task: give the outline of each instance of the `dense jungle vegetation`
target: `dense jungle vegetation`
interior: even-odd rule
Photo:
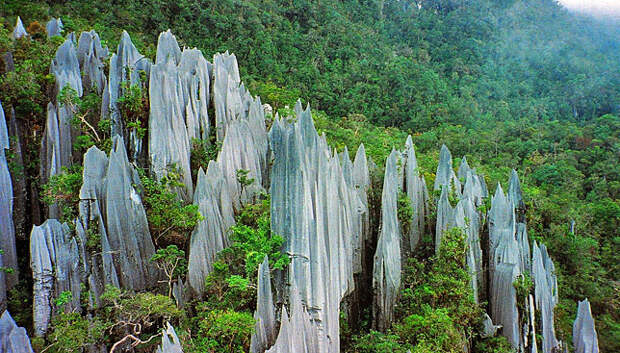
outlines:
[[[0,99],[5,110],[15,109],[17,118],[31,127],[23,170],[17,172],[36,175],[40,135],[45,125],[45,109],[53,81],[48,68],[60,38],[46,39],[44,24],[52,16],[62,18],[66,32],[95,29],[113,52],[124,29],[142,53],[154,59],[158,33],[170,28],[183,45],[200,48],[206,57],[227,50],[237,55],[242,78],[252,92],[284,114],[298,97],[311,104],[317,128],[333,146],[355,152],[360,142],[379,167],[393,147],[401,149],[408,134],[413,136],[420,165],[428,183],[432,183],[441,144],[446,144],[453,153],[455,169],[462,155],[484,175],[492,192],[498,183],[507,184],[511,169],[517,169],[523,185],[529,235],[547,244],[558,273],[560,302],[555,312],[558,338],[570,343],[577,301],[587,297],[591,301],[602,352],[620,352],[620,25],[569,13],[552,0],[323,0],[319,1],[235,0],[207,1],[191,0],[163,1],[159,0],[45,1],[4,0],[0,5],[0,54],[12,50],[16,69],[10,72],[0,64]],[[225,251],[208,280],[209,299],[183,312],[164,294],[143,293],[138,299],[110,287],[93,325],[75,314],[58,315],[50,342],[40,342],[40,349],[51,343],[50,351],[79,351],[89,343],[115,339],[114,324],[130,314],[148,331],[149,324],[165,318],[179,322],[189,352],[234,352],[247,350],[253,322],[256,268],[265,253],[282,269],[287,259],[278,255],[281,238],[269,236],[268,198],[240,214],[232,251]],[[438,256],[416,256],[406,268],[401,310],[392,332],[384,334],[370,331],[366,322],[342,324],[343,343],[350,352],[402,352],[415,343],[415,352],[453,352],[463,346],[462,328],[478,326],[479,313],[468,292],[467,275],[458,259],[462,237],[455,231]],[[149,223],[155,235],[158,222],[169,218],[188,223],[178,225],[180,239],[164,240],[155,260],[165,266],[175,262],[174,275],[183,275],[185,237],[200,215],[180,202],[169,209],[176,215],[165,215],[172,194],[167,184],[144,179],[149,195]],[[68,212],[79,188],[79,169],[46,185],[66,194]],[[10,294],[17,321],[27,328],[30,314],[16,310],[29,301],[27,282]],[[12,42],[8,36],[19,14],[33,40]],[[505,352],[505,342],[476,339],[476,352]],[[83,97],[75,109],[87,109],[95,97]],[[213,150],[196,157],[199,166],[213,156]],[[84,338],[77,341],[61,339],[67,336]],[[463,279],[449,282],[446,277]]]

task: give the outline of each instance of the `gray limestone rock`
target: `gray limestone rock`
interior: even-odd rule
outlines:
[[[455,209],[451,205],[448,198],[448,188],[441,188],[441,195],[438,202],[437,209],[437,215],[435,237],[435,253],[438,253],[440,248],[441,242],[444,232],[455,226]]]
[[[466,235],[467,251],[467,263],[471,279],[471,284],[473,291],[475,301],[479,303],[480,289],[483,285],[484,276],[482,252],[480,241],[481,219],[479,212],[472,201],[468,196],[460,200],[455,211],[456,218],[455,223],[459,228],[463,229]]]
[[[439,161],[436,173],[436,178],[434,184],[434,190],[441,190],[444,186],[448,187],[448,191],[454,191],[459,197],[461,193],[461,184],[454,171],[452,167],[452,157],[450,152],[446,146],[442,145],[440,153]]]
[[[271,286],[271,279],[269,269],[269,265],[267,257],[263,261],[258,270],[257,307],[253,317],[256,321],[255,327],[255,331],[252,335],[251,340],[250,353],[261,353],[268,349],[275,342],[277,334],[276,329],[275,307],[273,303],[273,296]]]
[[[511,173],[509,184],[508,193],[508,197],[515,208],[515,213],[517,217],[518,222],[525,222],[525,205],[522,194],[520,183],[517,172],[513,169]]]
[[[11,35],[11,38],[15,40],[20,39],[24,37],[27,37],[28,35],[20,17],[18,15],[16,22],[16,24],[13,31]]]
[[[78,60],[83,76],[83,86],[85,90],[88,89],[94,91],[100,96],[107,85],[107,79],[104,72],[104,60],[106,60],[108,55],[108,49],[101,46],[101,42],[97,33],[94,30],[89,32],[82,32],[78,40],[77,55]]]
[[[496,259],[496,249],[499,245],[500,241],[505,240],[505,246],[512,245],[511,239],[514,239],[516,228],[514,209],[512,204],[503,191],[500,184],[498,184],[495,195],[492,197],[491,208],[488,214],[489,220],[489,240],[488,253],[490,257],[489,264],[490,278],[493,278],[494,267],[498,262]],[[514,256],[518,257],[518,253],[515,253]],[[516,261],[510,263],[518,264]]]
[[[188,284],[195,295],[202,296],[204,289],[204,280],[211,271],[218,252],[229,246],[228,233],[230,227],[235,224],[231,196],[230,198],[228,184],[217,162],[210,160],[206,175],[202,169],[199,170],[196,188],[194,196],[194,204],[198,205],[199,211],[203,217],[194,230],[191,236],[188,269]]]
[[[72,293],[72,300],[64,307],[66,311],[80,310],[80,259],[77,241],[71,234],[69,227],[66,223],[62,224],[54,219],[49,219],[40,226],[33,226],[30,241],[31,267],[33,271],[34,292],[33,297],[33,315],[35,335],[39,337],[44,336],[48,328],[55,306],[53,301],[66,291]]]
[[[493,318],[493,322],[503,327],[502,333],[508,340],[511,345],[516,349],[521,345],[519,322],[519,314],[517,308],[517,304],[516,291],[513,284],[516,279],[520,274],[518,265],[507,263],[500,263],[495,269],[492,281],[491,306],[491,313]]]
[[[353,220],[366,210],[357,191],[347,180],[352,181],[352,171],[348,162],[329,149],[324,136],[319,137],[316,133],[309,108],[303,111],[299,102],[296,107],[297,117],[295,124],[276,117],[270,132],[270,146],[273,153],[273,165],[270,177],[272,231],[285,239],[284,249],[291,259],[291,263],[278,284],[278,293],[293,306],[292,297],[298,289],[301,301],[313,319],[297,322],[293,308],[291,322],[304,327],[309,325],[320,333],[319,344],[291,350],[298,352],[306,351],[335,352],[339,351],[339,313],[341,300],[354,289],[353,270],[353,254],[358,235],[354,235],[360,218]],[[286,320],[283,319],[278,340],[285,340],[287,327]],[[301,347],[294,343],[290,343],[295,347]],[[285,345],[276,343],[275,347]],[[329,336],[329,341],[323,340]]]
[[[409,239],[409,250],[412,251],[415,249],[422,238],[425,228],[425,218],[428,211],[428,206],[427,202],[428,198],[425,182],[419,171],[414,148],[411,136],[406,139],[405,159],[405,189],[413,210],[410,229],[407,236]]]
[[[594,321],[592,315],[589,301],[586,299],[579,302],[578,305],[577,315],[573,325],[573,345],[576,353],[598,353],[599,351],[597,334]]]
[[[359,273],[363,272],[365,267],[364,260],[366,257],[366,248],[367,242],[371,241],[370,226],[370,215],[368,211],[368,193],[370,190],[371,184],[369,172],[369,168],[364,145],[362,143],[357,150],[353,164],[352,175],[352,180],[354,187],[357,192],[359,200],[362,202],[363,209],[367,211],[362,213],[356,219],[355,232],[353,233],[354,237],[353,259],[353,273]]]
[[[139,194],[134,186],[140,188],[141,183],[137,172],[129,162],[122,139],[115,135],[109,158],[94,146],[84,156],[83,184],[80,193],[80,216],[76,226],[76,231],[83,236],[87,229],[100,235],[100,250],[86,256],[85,271],[96,301],[105,286],[109,284],[131,290],[142,290],[154,286],[158,278],[158,271],[149,261],[155,251],[147,223],[146,214]]]
[[[6,298],[6,290],[10,289],[17,283],[18,277],[18,269],[16,247],[15,230],[13,222],[13,188],[12,181],[5,153],[9,148],[9,138],[7,126],[3,109],[0,103],[0,221],[0,250],[2,250],[2,254],[0,254],[0,261],[2,261],[2,266],[13,269],[14,273],[5,273],[0,270],[0,309]]]
[[[61,36],[62,34],[63,28],[63,24],[60,18],[52,18],[51,20],[47,22],[46,26],[46,30],[48,38],[50,38],[56,36]]]
[[[215,108],[215,123],[217,138],[221,142],[226,134],[227,127],[230,122],[237,119],[242,116],[243,109],[242,98],[242,93],[240,90],[241,83],[237,61],[235,55],[227,52],[223,54],[219,53],[214,55],[213,62],[213,100]]]
[[[487,338],[495,336],[497,330],[501,328],[501,325],[494,325],[491,319],[488,314],[484,313],[483,327],[483,331],[481,335],[482,338]]]
[[[373,287],[375,294],[373,309],[373,325],[379,330],[384,330],[390,327],[393,316],[393,309],[399,294],[401,279],[401,231],[398,219],[397,205],[398,193],[402,186],[402,180],[399,175],[398,164],[402,157],[398,151],[393,150],[386,161],[381,210],[382,214],[380,233],[374,258],[373,279]]]
[[[534,241],[532,255],[532,275],[534,283],[536,306],[541,315],[542,329],[542,349],[543,353],[550,353],[560,345],[555,335],[553,311],[558,301],[557,280],[553,263],[547,253],[545,245],[541,244],[540,249]]]
[[[142,143],[141,139],[137,138],[135,130],[128,132],[126,131],[118,104],[118,99],[124,95],[124,90],[123,83],[126,82],[130,85],[135,85],[143,89],[148,86],[148,81],[152,64],[150,60],[139,53],[132,42],[128,33],[123,31],[116,53],[111,56],[110,60],[109,79],[108,84],[103,93],[102,110],[102,118],[108,118],[112,121],[111,132],[111,136],[118,135],[122,136],[128,145],[127,148],[131,157],[132,161],[136,161],[143,152]],[[144,79],[140,77],[144,74]],[[129,135],[133,132],[134,136]]]
[[[22,327],[18,327],[8,311],[4,311],[0,319],[0,352],[9,353],[33,353],[29,338],[27,334],[26,329]]]
[[[162,331],[162,341],[161,345],[157,348],[156,353],[183,353],[182,346],[180,341],[175,331],[173,326],[168,322],[166,322],[166,327]]]

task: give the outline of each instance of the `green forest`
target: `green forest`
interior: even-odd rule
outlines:
[[[429,184],[434,179],[442,143],[450,147],[456,169],[462,156],[485,177],[491,195],[499,182],[507,184],[512,168],[518,172],[523,188],[529,236],[546,245],[556,265],[560,301],[554,312],[557,338],[570,344],[577,303],[587,297],[591,302],[601,352],[620,352],[620,23],[571,13],[552,0],[291,0],[149,1],[141,0],[61,1],[3,0],[0,4],[0,100],[5,112],[14,108],[17,119],[30,128],[24,164],[13,165],[13,172],[38,175],[40,136],[45,126],[46,107],[54,80],[48,67],[62,39],[45,35],[45,23],[52,17],[62,17],[65,33],[97,30],[104,44],[114,51],[125,29],[140,52],[154,61],[158,34],[171,28],[181,46],[200,48],[207,60],[215,53],[229,51],[237,56],[242,80],[251,92],[282,115],[290,113],[298,98],[312,107],[315,126],[337,150],[355,151],[361,142],[380,170],[391,149],[403,147],[408,134],[412,136],[421,172]],[[142,173],[149,226],[159,249],[153,259],[170,276],[164,291],[134,295],[109,287],[91,321],[76,313],[57,315],[46,341],[32,342],[37,352],[81,352],[93,342],[116,342],[124,333],[112,323],[131,319],[142,326],[144,341],[164,320],[176,323],[186,352],[247,352],[254,324],[257,268],[267,254],[272,269],[283,269],[289,261],[279,250],[283,240],[269,230],[269,199],[243,209],[232,232],[232,247],[223,251],[206,281],[208,298],[180,310],[170,298],[174,278],[185,276],[188,237],[201,215],[191,206],[174,199],[175,175],[159,182]],[[433,255],[431,235],[403,269],[403,287],[393,329],[382,333],[371,329],[367,312],[357,321],[341,315],[341,342],[344,352],[459,352],[468,340],[474,341],[473,352],[510,352],[505,339],[477,337],[481,309],[473,302],[464,265],[462,233],[451,231],[439,254]],[[68,170],[41,188],[42,204],[62,201],[67,219],[75,216],[82,170]],[[9,310],[20,326],[31,327],[31,279],[25,278],[9,295]],[[85,114],[98,114],[101,98],[95,95],[66,100]],[[122,108],[139,123],[145,99],[138,90],[135,97],[125,97]],[[192,152],[192,166],[205,168],[218,152],[196,143],[200,148]],[[97,127],[101,137],[74,148],[83,152],[94,143],[105,151],[111,149],[106,125]],[[27,41],[9,39],[18,15],[32,38]],[[13,52],[14,70],[8,71],[3,53]],[[373,180],[380,200],[381,170]],[[253,181],[238,173],[241,185],[251,185]],[[154,341],[137,347],[151,352]],[[35,176],[28,183],[39,185]]]

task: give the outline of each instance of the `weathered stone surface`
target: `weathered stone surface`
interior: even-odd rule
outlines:
[[[12,33],[11,36],[12,39],[20,39],[24,37],[27,37],[28,35],[20,17],[18,15],[16,22],[16,24]]]
[[[441,195],[438,202],[437,209],[437,215],[435,237],[435,253],[438,253],[440,248],[441,242],[444,232],[455,226],[455,211],[452,207],[449,201],[448,196],[448,188],[441,188]]]
[[[511,173],[509,184],[508,193],[508,197],[515,209],[515,213],[517,217],[517,222],[525,222],[525,205],[522,194],[520,183],[517,172],[513,169]]]
[[[136,161],[143,152],[142,144],[142,140],[137,137],[135,130],[130,131],[126,131],[125,127],[118,104],[118,99],[123,96],[124,92],[123,83],[126,82],[130,85],[136,85],[144,89],[148,84],[148,80],[152,64],[150,60],[139,53],[132,42],[128,33],[123,31],[116,53],[112,55],[110,59],[109,80],[107,88],[104,92],[102,100],[102,117],[111,119],[112,123],[111,130],[111,135],[121,135],[127,144],[127,148],[132,161]],[[141,79],[141,72],[146,77]]]
[[[166,326],[162,331],[162,341],[161,345],[157,348],[156,353],[183,353],[182,346],[180,341],[175,331],[173,326],[167,321]]]
[[[30,241],[31,267],[33,271],[34,290],[33,309],[34,330],[36,336],[41,337],[46,333],[55,307],[54,301],[62,292],[69,291],[72,295],[72,299],[64,308],[69,311],[80,310],[80,258],[76,239],[71,236],[71,231],[66,223],[62,224],[54,219],[49,219],[40,226],[33,226]]]
[[[228,230],[235,223],[231,197],[230,198],[228,184],[217,162],[210,160],[206,175],[202,169],[199,170],[196,188],[194,196],[194,204],[199,205],[199,211],[203,217],[196,227],[191,236],[188,269],[188,284],[195,295],[202,296],[204,289],[204,283],[205,279],[212,269],[217,253],[229,245]]]
[[[471,284],[473,291],[475,301],[479,304],[480,289],[483,285],[484,277],[482,251],[480,242],[481,220],[479,212],[476,208],[473,201],[469,197],[465,197],[459,201],[455,211],[455,223],[459,228],[463,229],[466,235],[467,251],[467,263],[471,279]]]
[[[9,149],[9,136],[4,111],[0,103],[0,250],[2,250],[0,257],[1,266],[7,267],[13,269],[14,273],[5,273],[0,270],[0,309],[6,298],[6,290],[10,289],[17,283],[18,277],[18,272],[16,247],[15,230],[13,220],[13,187],[5,151]]]
[[[577,315],[573,325],[573,346],[575,350],[575,353],[598,353],[599,351],[597,334],[594,321],[592,315],[589,301],[586,299],[579,302],[578,305]]]
[[[82,32],[78,41],[77,56],[80,67],[83,74],[83,88],[95,92],[100,96],[107,85],[107,79],[104,70],[104,60],[106,60],[108,55],[108,47],[103,48],[98,35],[94,30],[89,32]]]
[[[405,189],[412,206],[413,211],[409,233],[407,236],[409,240],[409,250],[412,251],[416,248],[424,233],[425,227],[425,218],[428,211],[428,197],[425,182],[419,171],[414,148],[411,136],[406,139],[405,159]]]
[[[46,30],[48,38],[50,38],[54,36],[61,36],[62,34],[63,28],[63,24],[60,18],[52,18],[51,20],[47,22],[46,26]]]
[[[22,327],[18,327],[8,311],[4,311],[0,319],[0,352],[11,353],[33,353],[29,338],[27,334],[26,329]]]
[[[79,234],[89,230],[99,233],[101,250],[91,256],[87,255],[86,268],[89,284],[97,299],[106,283],[132,290],[142,290],[154,286],[158,278],[158,271],[149,261],[155,251],[150,235],[145,212],[140,196],[134,187],[141,185],[137,172],[129,162],[122,139],[115,135],[109,158],[95,147],[91,147],[84,158],[83,184],[80,193],[80,216],[76,230]]]
[[[384,330],[390,327],[393,317],[393,308],[397,300],[401,281],[401,246],[400,242],[401,232],[398,216],[397,207],[398,194],[402,187],[402,180],[398,170],[398,164],[402,157],[398,151],[393,150],[386,161],[381,207],[382,213],[380,233],[374,258],[373,279],[373,287],[375,294],[373,309],[373,324],[377,330]]]
[[[556,338],[554,327],[554,316],[553,311],[558,301],[557,282],[557,278],[555,274],[555,269],[552,261],[548,255],[545,245],[543,244],[539,247],[534,241],[532,255],[532,275],[534,283],[536,306],[541,315],[542,329],[542,349],[543,353],[550,353],[560,345]]]
[[[213,97],[215,109],[215,121],[216,133],[218,141],[222,141],[226,133],[227,127],[230,122],[239,118],[242,114],[243,107],[242,100],[243,93],[240,89],[240,83],[241,83],[237,61],[235,55],[226,52],[222,54],[220,53],[214,55],[213,62]]]
[[[299,102],[296,107],[297,121],[292,125],[281,119],[275,119],[270,132],[270,141],[274,159],[270,177],[271,185],[271,215],[272,231],[285,239],[284,249],[292,260],[278,289],[285,300],[295,294],[292,288],[298,288],[302,303],[312,318],[312,322],[296,322],[294,309],[291,321],[294,325],[310,325],[319,332],[318,346],[296,346],[304,340],[291,343],[296,352],[306,351],[335,352],[339,350],[339,312],[341,299],[354,289],[353,272],[354,224],[352,220],[358,212],[364,212],[364,208],[354,187],[348,184],[339,156],[329,149],[324,137],[319,137],[315,130],[309,108],[302,110]],[[284,319],[279,337],[287,337],[282,331],[287,329]]]
[[[445,185],[448,189],[448,191],[454,191],[458,197],[461,193],[461,184],[454,171],[452,167],[452,156],[448,148],[444,145],[442,145],[440,153],[439,161],[436,173],[436,178],[434,184],[434,190],[441,190]]]
[[[496,268],[494,272],[492,281],[491,304],[491,313],[493,318],[493,322],[503,327],[502,333],[513,347],[518,348],[521,341],[520,337],[519,318],[519,314],[517,309],[517,305],[516,291],[513,284],[516,279],[520,274],[518,265],[507,263],[500,263]]]
[[[367,242],[371,241],[370,226],[370,214],[368,211],[368,193],[371,186],[371,182],[369,172],[369,168],[364,145],[360,144],[356,153],[353,164],[352,175],[352,179],[353,185],[366,212],[358,213],[359,217],[356,217],[356,222],[354,226],[353,273],[360,273],[366,271],[364,261],[366,257],[367,248]]]
[[[488,314],[484,313],[483,327],[483,331],[481,335],[482,338],[487,338],[495,336],[497,330],[501,328],[501,326],[499,325],[494,325],[491,319]]]
[[[513,244],[510,240],[514,238],[516,228],[514,210],[512,204],[505,194],[499,182],[496,191],[491,202],[491,208],[488,215],[489,219],[489,238],[488,253],[490,257],[489,264],[490,278],[493,278],[494,267],[499,261],[496,257],[496,250],[501,240],[506,240],[504,247]],[[519,265],[515,259],[512,263]],[[512,254],[518,257],[518,253]]]
[[[259,267],[258,271],[257,306],[254,316],[255,321],[256,319],[255,331],[252,335],[251,340],[250,353],[261,353],[268,349],[275,341],[277,336],[276,328],[275,307],[273,303],[273,296],[271,286],[271,280],[269,268],[268,258],[266,257]]]

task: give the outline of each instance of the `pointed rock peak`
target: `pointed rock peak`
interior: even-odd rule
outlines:
[[[56,36],[61,36],[63,28],[63,24],[60,18],[52,18],[51,20],[47,22],[46,26],[46,30],[48,38],[50,38]]]
[[[515,206],[516,207],[521,203],[523,199],[522,194],[519,177],[515,169],[513,169],[511,175],[509,183],[509,189],[508,187],[509,196],[511,200]]]
[[[588,298],[578,303],[578,310],[576,318],[573,325],[573,345],[576,353],[598,353],[599,351],[598,340],[594,320],[592,316],[590,305]]]
[[[496,198],[501,199],[505,199],[506,197],[500,182],[498,182],[497,185],[495,194],[493,198],[493,202]]]
[[[449,160],[451,165],[451,162],[452,158],[451,153],[445,144],[442,144],[440,151],[440,161],[445,160]]]
[[[20,17],[18,15],[15,27],[11,35],[12,39],[19,39],[23,37],[28,36],[28,33],[27,33]]]
[[[413,143],[411,135],[408,135],[407,140],[406,138],[406,142],[405,144],[407,148],[413,148]]]
[[[162,32],[159,36],[158,41],[155,64],[165,63],[172,59],[175,64],[178,64],[180,60],[181,56],[181,51],[175,36],[172,34],[170,28],[166,32]]]
[[[10,144],[9,139],[8,132],[5,115],[3,109],[1,102],[0,103],[0,149],[8,149]],[[0,150],[0,155],[4,152]]]
[[[180,341],[172,325],[168,321],[165,328],[162,331],[162,342],[161,346],[157,348],[157,353],[183,353],[182,346]]]
[[[302,104],[300,99],[298,99],[294,107],[294,111],[298,117],[302,112],[303,110]]]
[[[0,317],[0,348],[3,352],[12,353],[31,353],[33,352],[30,341],[25,328],[21,327],[18,327],[16,323],[11,316],[7,309],[6,309]]]
[[[463,156],[459,168],[459,174],[460,176],[461,172],[465,174],[464,175],[471,170],[471,169],[467,161],[466,156]]]

